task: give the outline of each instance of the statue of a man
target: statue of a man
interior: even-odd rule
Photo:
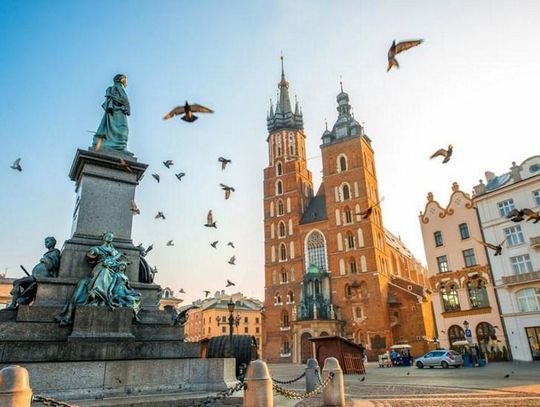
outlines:
[[[96,150],[104,149],[124,151],[127,149],[128,136],[129,132],[127,118],[130,114],[130,103],[125,89],[127,86],[127,77],[123,74],[119,74],[114,77],[114,85],[106,89],[105,101],[102,106],[105,112],[98,129],[94,135],[93,146]]]
[[[40,261],[32,270],[31,275],[15,280],[13,284],[13,288],[11,292],[12,296],[12,303],[6,308],[10,309],[14,309],[18,307],[18,305],[28,305],[34,300],[37,290],[37,277],[57,277],[60,263],[60,251],[55,248],[57,242],[55,238],[51,236],[45,238],[45,245],[47,251],[40,260]]]

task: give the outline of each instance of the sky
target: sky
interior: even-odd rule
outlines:
[[[160,270],[155,281],[176,291],[184,287],[186,303],[202,297],[202,290],[221,291],[227,278],[235,282],[237,291],[262,299],[264,294],[263,169],[268,165],[266,118],[270,97],[275,99],[280,73],[280,55],[282,51],[291,95],[296,95],[303,109],[308,161],[317,189],[321,179],[320,140],[326,118],[331,126],[337,118],[336,99],[341,77],[357,120],[363,124],[375,150],[384,226],[399,236],[420,260],[425,259],[418,218],[430,190],[445,207],[455,180],[468,193],[488,169],[498,174],[540,152],[538,126],[540,79],[540,1],[263,1],[96,1],[88,2],[3,0],[0,4],[0,205],[0,270],[15,278],[22,275],[19,264],[32,267],[44,252],[43,237],[53,234],[60,243],[71,237],[71,217],[75,202],[74,185],[67,176],[77,148],[88,148],[102,115],[103,94],[117,72],[128,75],[127,91],[131,104],[129,150],[150,166],[135,195],[142,214],[134,218],[133,243],[155,244],[147,259]],[[163,114],[187,100],[208,106],[216,111],[191,125],[180,120],[162,121]],[[392,40],[423,38],[425,43],[397,57],[402,69],[386,72],[386,54]],[[454,158],[444,166],[429,157],[434,150],[454,144]],[[212,209],[219,228],[215,231],[203,227],[208,209]],[[220,181],[237,188],[231,199],[225,202]],[[222,173],[216,159],[223,155],[234,162]],[[8,168],[17,157],[22,157],[22,174]],[[169,171],[160,162],[172,158],[176,165]],[[181,183],[174,178],[173,170],[187,172]],[[166,221],[153,219],[158,209],[166,213]],[[149,176],[156,171],[163,179],[159,185]],[[226,264],[231,255],[237,256],[237,266]],[[220,240],[217,251],[208,246],[214,240]],[[172,238],[176,246],[164,246]],[[237,249],[225,246],[232,240]]]

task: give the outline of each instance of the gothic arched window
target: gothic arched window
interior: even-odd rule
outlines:
[[[307,247],[308,257],[307,266],[314,265],[318,267],[322,271],[326,271],[327,269],[325,242],[324,236],[318,231],[313,231],[308,235],[307,240]]]
[[[289,315],[287,311],[285,310],[283,310],[281,314],[281,326],[282,328],[286,328],[289,327]]]
[[[281,243],[279,249],[279,257],[280,261],[284,261],[287,260],[287,254],[286,247],[284,243]]]
[[[350,273],[352,274],[356,274],[357,272],[357,267],[356,262],[354,258],[355,257],[351,257],[349,261],[349,265]]]
[[[276,304],[281,304],[281,295],[278,293],[276,293],[274,297],[275,303]]]
[[[354,236],[349,230],[346,235],[347,249],[354,249],[355,247],[355,243]]]
[[[284,205],[282,200],[278,200],[277,207],[277,215],[280,216],[284,215]]]
[[[347,159],[345,155],[341,155],[338,160],[338,166],[339,172],[342,172],[347,170]]]
[[[278,225],[278,235],[281,239],[282,238],[286,236],[286,230],[285,223],[282,221],[280,221]]]
[[[348,200],[351,198],[350,193],[350,188],[348,184],[344,184],[342,187],[342,199],[344,200]]]
[[[283,184],[281,180],[278,180],[276,183],[276,195],[282,195],[283,193]]]
[[[349,298],[352,296],[352,290],[350,285],[348,284],[346,284],[345,287],[345,295],[348,299]]]
[[[281,176],[283,173],[283,168],[281,162],[277,162],[276,167],[276,176]]]
[[[345,223],[348,224],[352,223],[352,213],[349,207],[345,207],[344,211],[345,217]]]
[[[294,301],[294,295],[293,291],[289,291],[287,295],[287,302],[289,303],[293,303]]]
[[[281,283],[287,283],[288,281],[288,276],[286,270],[282,269],[281,272]]]

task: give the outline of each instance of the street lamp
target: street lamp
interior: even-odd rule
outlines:
[[[221,320],[218,316],[217,320],[218,326],[225,324],[228,324],[230,328],[229,335],[229,346],[228,357],[234,357],[233,346],[233,331],[235,326],[238,327],[241,319],[239,315],[235,317],[233,315],[235,308],[235,304],[233,301],[232,296],[227,304],[227,308],[229,312],[228,322],[221,321]]]

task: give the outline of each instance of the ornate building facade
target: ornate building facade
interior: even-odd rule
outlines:
[[[315,194],[311,173],[307,166],[303,114],[297,101],[293,111],[289,96],[289,85],[282,68],[279,96],[275,109],[272,104],[267,118],[269,163],[264,172],[265,274],[264,330],[263,341],[266,359],[271,362],[301,362],[312,356],[310,337],[329,335],[340,335],[366,346],[370,357],[383,352],[396,341],[408,342],[417,354],[429,348],[426,339],[433,337],[433,323],[429,291],[425,289],[423,270],[397,238],[385,230],[380,206],[375,206],[370,217],[363,219],[359,213],[380,200],[372,142],[352,115],[349,95],[342,90],[337,96],[338,117],[331,131],[327,129],[323,132],[321,149],[323,169],[322,182]]]

